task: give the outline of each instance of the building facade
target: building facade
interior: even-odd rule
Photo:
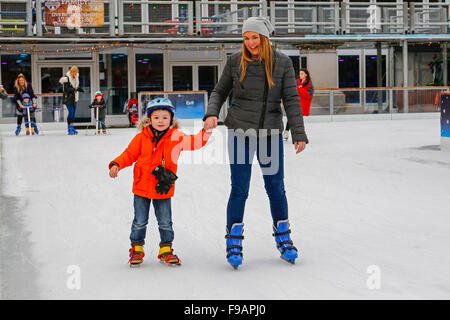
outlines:
[[[85,92],[81,94],[76,119],[77,123],[93,123],[93,115],[88,107],[96,91],[102,90],[107,101],[107,117],[111,119],[123,119],[125,102],[141,92],[170,91],[211,91],[217,82],[229,55],[241,49],[242,39],[240,29],[244,20],[252,16],[268,16],[277,30],[272,39],[274,46],[291,57],[296,72],[303,67],[309,68],[316,88],[351,89],[379,87],[405,87],[439,85],[448,85],[447,48],[450,26],[450,1],[330,1],[212,1],[204,0],[182,1],[80,0],[0,0],[0,82],[9,93],[18,74],[23,73],[32,84],[36,92],[42,95],[42,104],[53,106],[60,104],[61,87],[58,81],[72,65],[78,65],[80,72],[80,82]],[[333,92],[317,90],[316,114],[327,113],[326,107],[331,101],[359,105],[373,102],[384,103],[390,99],[387,93],[344,90]],[[14,122],[14,107],[3,101],[0,122]],[[80,8],[87,5],[93,10],[85,14]],[[87,26],[91,17],[97,20],[95,26]],[[74,18],[69,21],[62,21],[60,16]],[[63,15],[55,14],[65,5]]]

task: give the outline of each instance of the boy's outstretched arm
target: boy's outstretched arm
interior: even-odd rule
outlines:
[[[193,135],[185,135],[180,131],[178,132],[183,135],[180,140],[180,144],[181,150],[197,150],[203,147],[207,142],[211,135],[211,133],[207,133],[203,127],[197,134]]]

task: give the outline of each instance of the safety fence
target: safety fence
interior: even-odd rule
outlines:
[[[37,108],[35,112],[36,118],[37,123],[63,122],[67,117],[67,110],[62,103],[62,94],[36,94],[37,98]],[[11,96],[7,99],[0,99],[0,105],[1,109],[0,116],[0,123],[13,123],[16,121],[17,113],[18,113],[16,104],[10,99],[13,95],[8,95]]]
[[[388,87],[366,88],[324,88],[316,89],[312,101],[310,115],[368,114],[418,113],[440,112],[439,99],[439,94],[443,91],[450,91],[450,87],[442,87]]]

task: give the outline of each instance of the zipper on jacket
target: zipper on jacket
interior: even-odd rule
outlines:
[[[265,80],[264,95],[263,100],[264,98],[263,104],[263,108],[258,127],[259,129],[263,129],[264,122],[265,118],[265,115],[267,107],[268,89],[268,83],[267,76],[265,71],[264,69]]]

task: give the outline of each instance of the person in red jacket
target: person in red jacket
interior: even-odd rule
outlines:
[[[306,68],[302,68],[299,72],[299,77],[297,81],[297,89],[299,94],[302,111],[303,116],[310,116],[310,108],[314,93],[314,89],[309,72]],[[288,140],[289,124],[287,122],[285,131],[283,133],[283,137],[286,142]]]
[[[180,259],[173,253],[172,244],[174,237],[172,226],[171,198],[173,197],[177,170],[177,163],[181,151],[199,149],[205,145],[211,135],[203,129],[195,135],[186,135],[178,129],[178,124],[174,117],[174,107],[169,99],[157,98],[148,103],[146,109],[147,116],[142,119],[138,127],[142,131],[135,136],[124,152],[109,164],[109,175],[113,178],[117,177],[118,172],[136,162],[134,169],[133,189],[134,197],[134,219],[132,224],[130,238],[131,244],[129,266],[138,266],[143,262],[144,252],[143,248],[149,215],[150,203],[153,202],[161,239],[158,257],[161,261],[170,264],[180,264]]]

